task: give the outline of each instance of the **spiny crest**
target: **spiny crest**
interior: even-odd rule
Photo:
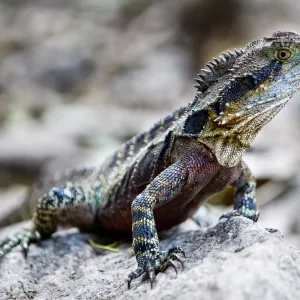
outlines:
[[[268,40],[276,38],[283,38],[287,39],[288,37],[288,39],[299,38],[299,35],[295,32],[278,31],[276,32],[274,32],[272,36],[270,37],[272,38],[265,38],[263,39]]]
[[[292,42],[296,39],[299,39],[299,35],[297,33],[293,32],[281,31],[277,31],[276,33],[275,31],[271,37],[264,37],[263,39],[259,39],[251,42],[246,46],[246,50],[248,50],[252,48],[256,48],[260,46],[264,46],[264,43],[267,42],[283,43],[288,42],[288,43]]]
[[[202,69],[200,74],[199,72],[198,76],[200,76],[194,79],[197,83],[195,86],[199,92],[205,92],[212,84],[216,83],[221,76],[228,72],[233,65],[236,59],[241,56],[244,52],[244,50],[240,49],[234,49],[234,53],[230,51],[225,52],[221,53],[224,54],[218,58],[214,58],[214,60],[213,61],[209,61],[206,65],[209,69],[210,70],[204,69]]]

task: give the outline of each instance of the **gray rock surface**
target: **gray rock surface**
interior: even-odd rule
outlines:
[[[184,231],[176,229],[163,234],[161,241],[161,248],[166,249],[174,245],[183,247],[187,256],[184,270],[179,270],[177,277],[171,268],[164,273],[158,274],[154,288],[151,290],[148,281],[137,280],[133,282],[131,290],[127,290],[124,280],[129,272],[136,267],[135,257],[130,256],[130,243],[121,244],[119,253],[103,252],[97,254],[87,242],[88,236],[71,230],[58,233],[51,240],[43,241],[40,248],[33,245],[30,250],[28,259],[25,263],[20,249],[13,250],[3,261],[0,268],[0,299],[138,299],[172,299],[231,300],[298,299],[300,294],[300,251],[292,246],[287,245],[279,233],[270,234],[256,224],[244,218],[234,218],[220,222],[214,227],[209,229],[192,231]],[[13,228],[8,228],[1,232],[0,237],[24,227],[24,223]]]

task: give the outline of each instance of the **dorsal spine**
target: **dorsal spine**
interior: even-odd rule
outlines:
[[[214,58],[214,61],[210,61],[205,65],[210,69],[202,69],[198,76],[195,80],[197,83],[195,86],[198,92],[204,93],[208,88],[218,81],[219,78],[226,73],[229,72],[237,58],[239,58],[245,51],[241,49],[234,49],[234,52],[228,51],[223,53],[223,55],[218,58]]]

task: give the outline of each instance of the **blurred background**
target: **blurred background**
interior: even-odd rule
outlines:
[[[251,40],[271,35],[276,30],[300,31],[300,2],[296,0],[183,0],[0,0],[0,208],[0,223],[21,204],[29,188],[33,183],[50,175],[78,165],[97,165],[115,148],[132,136],[150,127],[154,122],[180,106],[186,104],[193,99],[195,92],[193,79],[204,63],[228,49],[243,47]],[[260,226],[279,228],[286,235],[286,240],[300,247],[300,172],[299,168],[300,148],[299,118],[300,114],[299,94],[284,109],[260,134],[251,150],[245,155],[245,159],[258,180],[258,203],[261,208]],[[217,219],[214,214],[231,204],[232,191],[228,190],[213,198],[209,205],[213,222]]]

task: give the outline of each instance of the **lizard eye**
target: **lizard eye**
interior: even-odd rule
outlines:
[[[289,49],[285,49],[281,48],[282,49],[278,49],[276,53],[276,58],[280,61],[286,61],[291,57],[292,53]]]

